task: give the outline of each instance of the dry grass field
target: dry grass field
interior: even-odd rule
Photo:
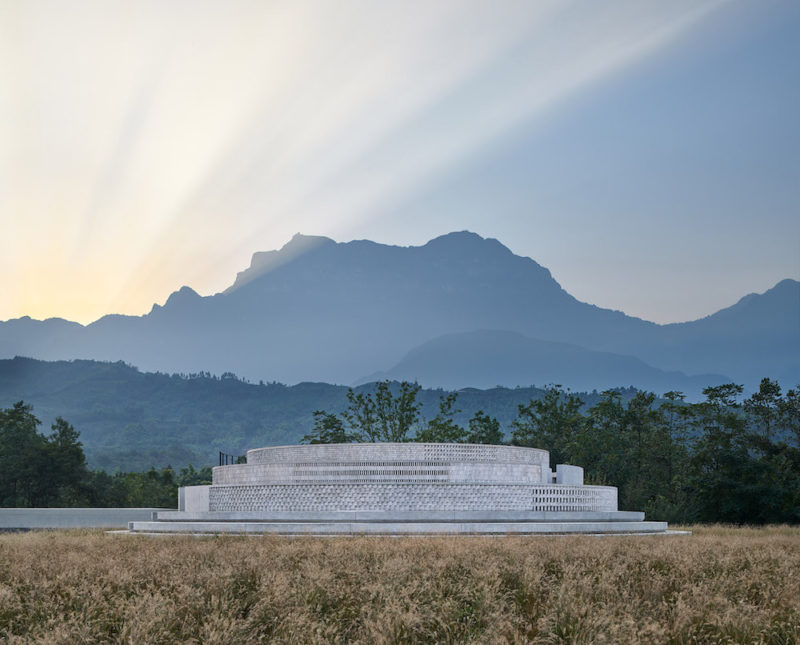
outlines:
[[[109,535],[99,532],[43,532],[0,535],[0,639],[10,642],[81,643],[246,643],[250,642],[339,643],[796,643],[800,642],[800,528],[739,529],[701,526],[689,537],[336,538],[153,538]]]

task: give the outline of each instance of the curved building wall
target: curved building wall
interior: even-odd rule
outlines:
[[[373,482],[394,483],[441,482],[532,483],[542,483],[542,467],[538,464],[508,464],[468,462],[464,463],[453,463],[445,461],[413,461],[404,459],[381,461],[343,461],[328,463],[299,462],[282,464],[246,464],[218,467],[214,470],[213,481],[215,485],[317,482],[315,483],[369,483]]]
[[[221,512],[257,512],[406,511],[498,511],[502,510],[539,511],[617,511],[617,488],[600,486],[562,486],[558,485],[413,483],[395,484],[319,484],[282,484],[211,486],[209,493],[209,510]]]
[[[248,464],[215,467],[209,494],[209,510],[220,512],[432,511],[507,510],[542,511],[617,511],[617,489],[612,487],[551,484],[548,451],[527,448],[470,444],[364,443],[360,444],[328,444],[274,447],[247,451]]]
[[[549,453],[541,449],[478,444],[413,443],[355,443],[351,444],[319,444],[284,446],[254,449],[247,452],[247,464],[316,463],[358,462],[371,461],[399,461],[466,462],[549,465]]]

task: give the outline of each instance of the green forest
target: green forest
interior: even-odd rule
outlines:
[[[649,518],[677,523],[714,522],[752,524],[800,522],[800,389],[783,390],[778,383],[765,377],[756,392],[744,399],[742,385],[728,384],[706,388],[702,402],[687,402],[681,392],[668,392],[660,398],[651,392],[609,390],[591,395],[592,401],[555,385],[537,391],[534,396],[516,406],[516,414],[507,427],[490,411],[479,409],[466,417],[460,403],[465,392],[439,392],[435,414],[424,417],[422,395],[431,395],[416,384],[384,381],[356,389],[346,388],[344,405],[312,412],[309,432],[299,440],[311,443],[341,443],[365,441],[406,441],[508,444],[549,449],[552,465],[563,463],[583,466],[587,483],[618,486],[621,510],[644,510]],[[171,468],[109,472],[88,468],[79,430],[59,416],[45,435],[31,405],[21,401],[0,411],[0,506],[147,506],[174,507],[177,487],[210,482],[210,466]]]
[[[191,466],[185,467],[177,474],[170,467],[158,471],[153,468],[144,472],[118,472],[111,475],[102,470],[93,471],[88,469],[79,433],[72,425],[60,417],[53,423],[49,435],[39,431],[41,421],[34,415],[32,407],[21,401],[9,408],[0,410],[0,507],[164,507],[171,508],[176,505],[177,487],[211,482],[211,468],[207,467],[197,470]]]
[[[61,416],[78,428],[89,468],[111,472],[162,469],[169,465],[177,469],[193,464],[199,466],[216,464],[219,452],[240,455],[250,448],[298,443],[315,426],[314,410],[324,409],[338,414],[348,407],[348,386],[308,382],[289,386],[279,383],[250,383],[231,373],[214,375],[204,372],[185,374],[147,373],[125,363],[82,360],[49,362],[20,357],[0,361],[0,407],[7,407],[21,400],[32,405],[46,428]],[[466,389],[459,391],[456,421],[465,425],[478,409],[497,419],[506,431],[516,416],[518,405],[544,395],[543,389],[531,386],[514,388]],[[419,417],[423,422],[437,415],[443,390],[420,389],[415,399],[422,404]],[[587,407],[600,400],[599,392],[580,394]],[[355,393],[369,393],[374,385],[352,387]],[[620,389],[624,401],[636,394],[632,388]]]
[[[784,392],[777,382],[764,378],[758,391],[742,401],[743,386],[730,383],[705,389],[703,402],[689,403],[680,392],[668,392],[659,400],[654,393],[638,391],[625,402],[617,389],[601,392],[599,400],[588,408],[581,397],[557,386],[546,387],[543,396],[518,405],[518,414],[511,424],[510,444],[550,450],[551,466],[561,462],[584,467],[586,483],[618,486],[620,509],[645,511],[648,518],[672,522],[793,523],[800,521],[800,388]],[[303,439],[312,443],[364,441],[408,441],[504,443],[498,420],[478,410],[465,427],[456,423],[458,393],[441,395],[439,414],[426,423],[419,423],[418,385],[377,383],[373,393],[348,392],[348,408],[338,415],[322,410],[315,412],[315,430]]]

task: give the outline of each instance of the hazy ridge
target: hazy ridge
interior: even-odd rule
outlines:
[[[313,427],[313,411],[320,409],[336,412],[345,410],[347,387],[322,383],[302,383],[291,386],[275,383],[247,383],[231,375],[146,373],[121,362],[109,363],[83,360],[47,362],[26,358],[0,360],[0,407],[8,407],[21,399],[34,406],[34,412],[47,430],[58,415],[64,417],[79,429],[90,466],[112,469],[134,470],[169,464],[176,468],[187,464],[202,465],[216,463],[219,451],[231,454],[242,454],[248,449],[259,446],[297,443]],[[479,409],[497,418],[506,430],[517,415],[517,405],[542,395],[541,388],[515,388],[467,389],[459,393],[456,420],[463,425]],[[424,389],[419,392],[423,418],[433,418],[437,413],[441,390]],[[582,396],[589,406],[600,400],[596,392]],[[633,391],[625,391],[624,398],[632,397]]]
[[[396,247],[365,241],[338,243],[326,238],[297,235],[280,250],[255,254],[251,263],[224,292],[204,298],[185,286],[144,316],[106,316],[86,327],[60,319],[39,321],[23,318],[0,323],[0,357],[23,355],[48,360],[75,359],[122,360],[147,371],[234,373],[254,381],[355,383],[373,375],[412,375],[424,384],[449,387],[559,383],[576,388],[590,387],[590,378],[600,378],[595,386],[632,385],[650,389],[692,389],[712,381],[733,380],[752,388],[765,374],[788,383],[800,382],[800,281],[786,279],[763,294],[749,294],[733,305],[701,320],[664,326],[577,301],[554,280],[549,271],[531,259],[517,256],[496,240],[461,231],[442,236],[418,247]],[[459,365],[441,347],[461,339]],[[486,329],[497,333],[490,343]]]

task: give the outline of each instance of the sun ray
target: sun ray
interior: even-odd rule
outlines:
[[[0,204],[7,243],[0,261],[5,278],[0,317],[58,315],[86,323],[108,312],[142,313],[184,283],[206,294],[223,289],[253,251],[282,243],[298,230],[347,237],[388,203],[399,203],[436,181],[518,126],[541,118],[587,88],[667,47],[722,3],[716,1],[661,3],[626,2],[575,9],[560,3],[503,2],[491,7],[479,1],[424,3],[411,10],[403,3],[301,3],[199,2],[117,4],[82,0],[76,3],[0,4]]]

